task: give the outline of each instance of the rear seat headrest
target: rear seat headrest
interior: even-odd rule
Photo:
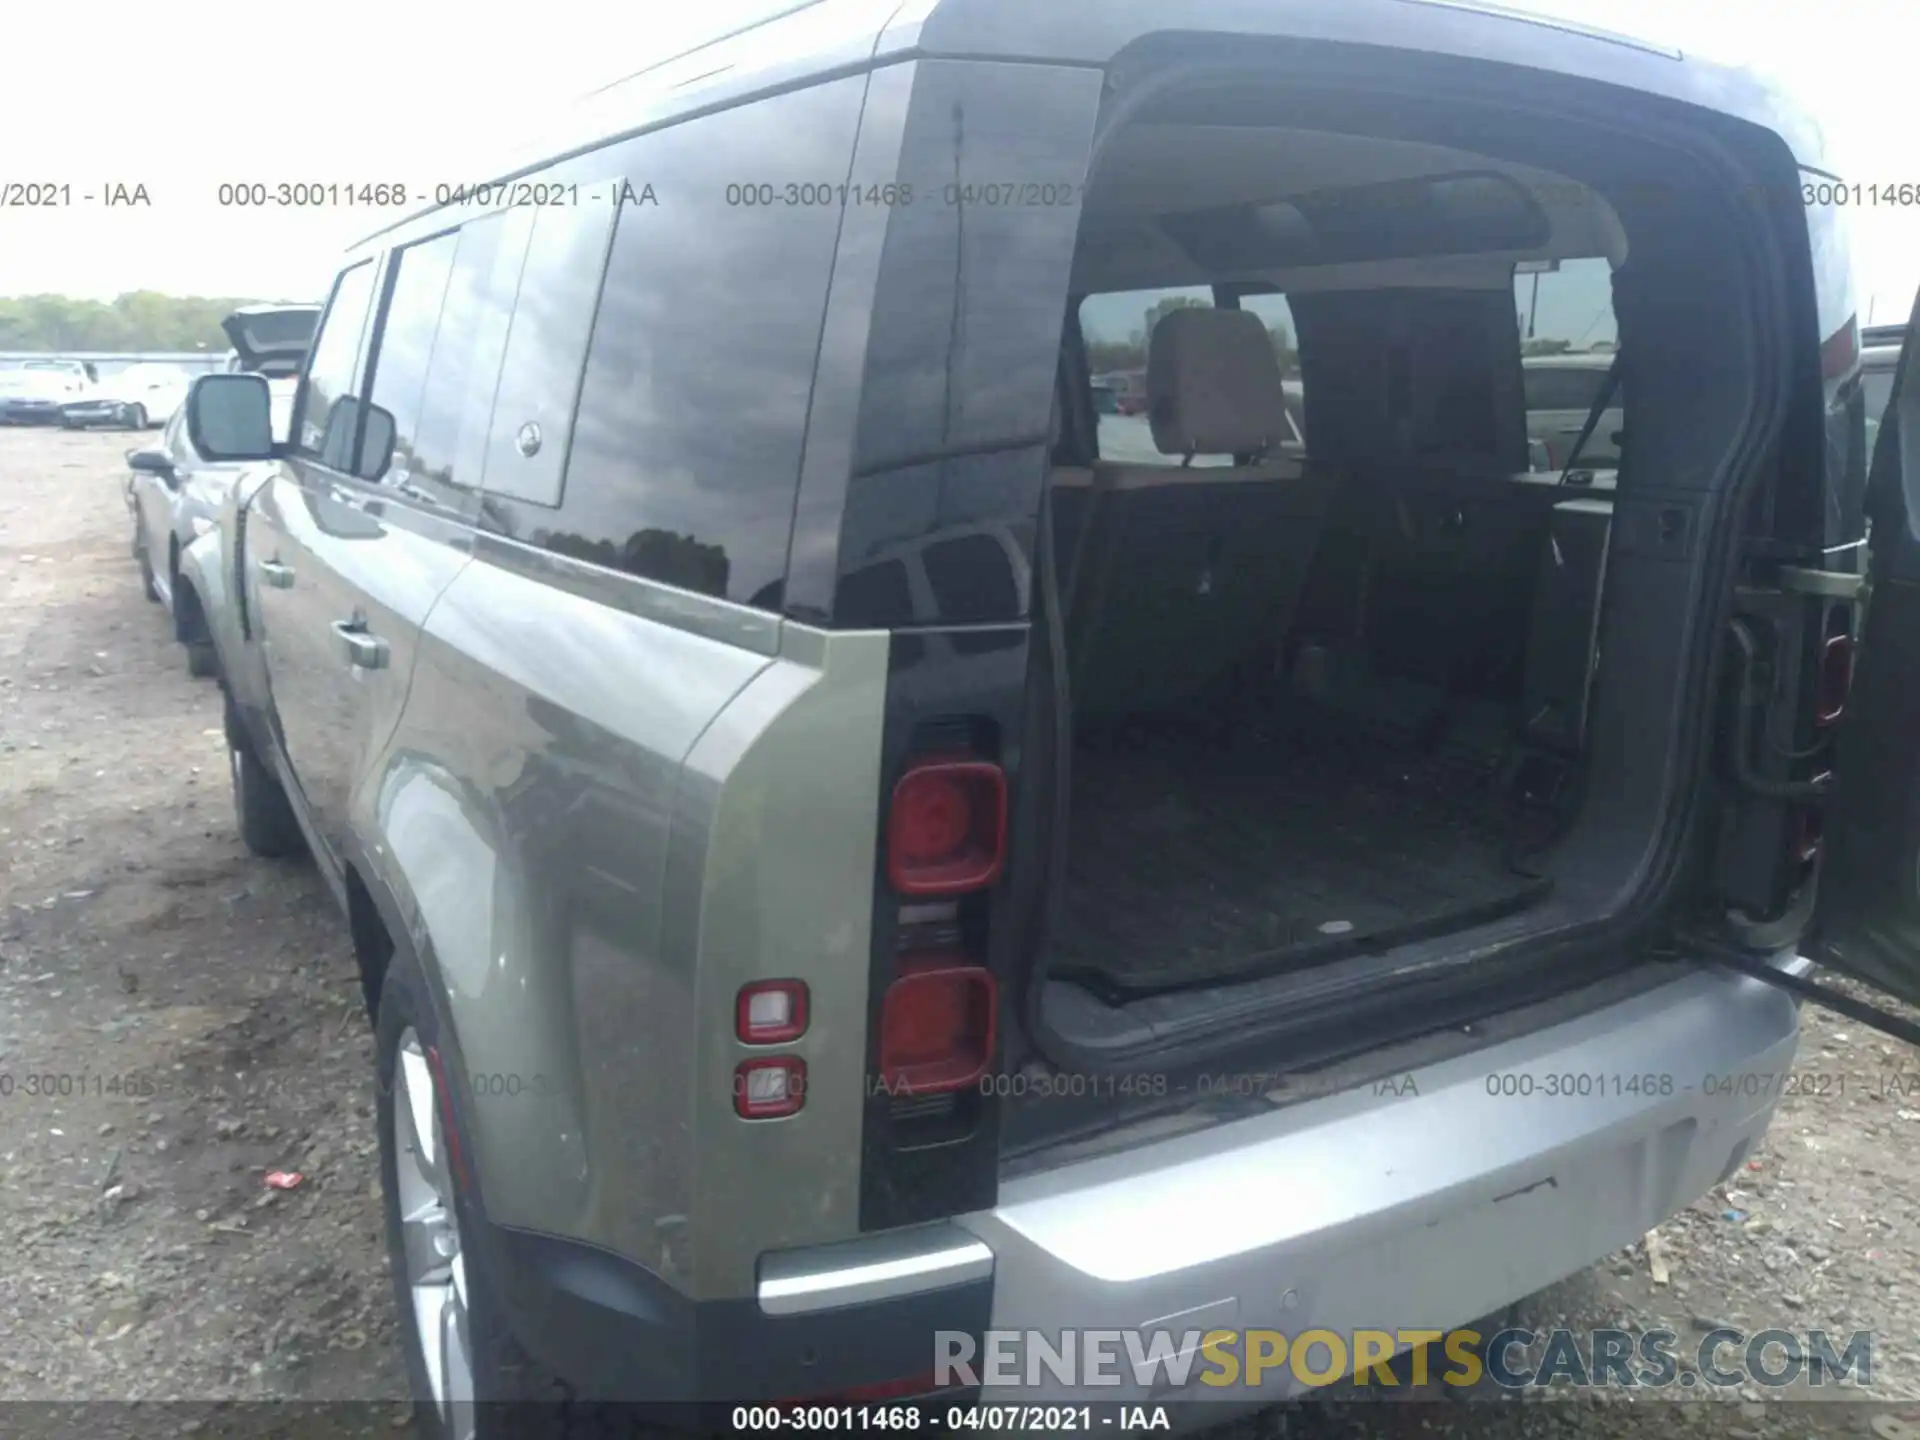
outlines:
[[[1280,445],[1288,433],[1282,373],[1265,323],[1250,311],[1195,306],[1173,310],[1161,318],[1150,335],[1147,380],[1151,429],[1156,448],[1169,455],[1244,455],[1264,452]]]

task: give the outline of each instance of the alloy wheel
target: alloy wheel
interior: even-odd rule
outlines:
[[[449,1440],[471,1440],[475,1433],[474,1395],[465,1266],[445,1138],[435,1094],[432,1069],[416,1032],[410,1026],[400,1036],[396,1058],[392,1114],[399,1208],[411,1315],[434,1404]]]

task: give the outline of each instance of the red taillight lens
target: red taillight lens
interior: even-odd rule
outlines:
[[[787,1056],[745,1061],[738,1066],[734,1074],[734,1107],[739,1117],[751,1119],[781,1118],[797,1113],[804,1104],[806,1081],[805,1062],[796,1057]]]
[[[852,1404],[907,1399],[936,1394],[940,1391],[935,1371],[915,1376],[854,1386],[836,1391],[789,1398],[773,1402],[781,1407],[843,1403]]]
[[[973,1085],[986,1071],[994,1051],[998,989],[991,974],[981,967],[949,964],[943,961],[922,961],[892,982],[883,999],[879,1060],[882,1078],[890,1093],[907,1095],[947,1092]]]
[[[1844,712],[1853,674],[1853,650],[1851,638],[1845,635],[1837,635],[1828,638],[1823,647],[1819,663],[1815,723],[1820,726],[1828,726],[1837,721]]]
[[[1005,779],[998,765],[977,761],[929,761],[916,765],[899,781],[893,793],[888,819],[887,854],[889,881],[899,894],[917,896],[960,894],[994,883],[1002,869],[1006,824]]]
[[[788,1043],[804,1034],[808,1023],[808,989],[804,982],[793,980],[771,980],[752,983],[740,989],[736,1004],[736,1034],[741,1043],[759,1045]]]

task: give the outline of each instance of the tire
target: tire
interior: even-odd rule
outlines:
[[[473,1155],[461,1099],[440,1093],[445,1077],[463,1073],[455,1042],[441,1033],[417,963],[408,950],[396,949],[382,982],[375,1023],[376,1105],[384,1225],[403,1352],[419,1434],[432,1440],[519,1440],[662,1435],[629,1408],[576,1404],[565,1383],[532,1358],[517,1340],[489,1282],[483,1257],[472,1241],[486,1221],[469,1187],[458,1179],[451,1154]],[[458,1338],[465,1374],[457,1363],[433,1378],[423,1336],[429,1326]],[[409,1271],[407,1224],[410,1216],[416,1237],[434,1236],[438,1246],[414,1240],[415,1270]],[[445,1143],[448,1124],[457,1144]]]
[[[237,827],[244,846],[254,855],[271,859],[287,857],[304,850],[304,839],[280,781],[256,755],[229,705],[226,728],[229,763]]]

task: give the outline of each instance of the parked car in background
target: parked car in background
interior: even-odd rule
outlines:
[[[133,524],[132,552],[139,564],[143,589],[148,599],[166,607],[176,639],[186,648],[189,674],[211,676],[215,662],[197,595],[179,581],[180,556],[188,544],[214,527],[221,502],[239,467],[210,463],[197,452],[186,430],[184,412],[175,411],[155,446],[127,451],[128,479],[124,492]]]
[[[196,448],[181,410],[174,408],[156,445],[127,452],[129,476],[124,495],[133,521],[132,553],[140,564],[142,583],[148,598],[167,607],[176,638],[186,648],[189,673],[199,677],[214,674],[215,658],[199,593],[181,580],[180,560],[188,545],[213,530],[221,508],[243,466],[211,462]],[[260,374],[267,380],[274,437],[285,441],[296,379],[320,311],[317,306],[247,306],[222,322],[235,347],[225,370]],[[182,395],[191,390],[192,378],[182,376]]]
[[[1586,423],[1592,406],[1599,395],[1615,358],[1613,350],[1530,355],[1523,357],[1523,379],[1528,437],[1538,442],[1546,460],[1541,469],[1564,470],[1571,449]],[[1624,402],[1622,387],[1617,387],[1579,454],[1584,467],[1613,468],[1619,464],[1619,447],[1615,436],[1623,424]]]
[[[176,366],[143,361],[105,378],[83,395],[60,406],[60,423],[69,429],[111,425],[132,429],[164,427],[184,400],[192,377]]]
[[[227,316],[221,324],[233,347],[227,359],[226,371],[261,374],[268,382],[275,439],[287,440],[298,375],[319,319],[320,307],[312,304],[264,304],[244,307]]]
[[[49,358],[45,360],[28,360],[0,371],[0,424],[45,425],[60,423],[63,405],[86,396],[97,381],[97,370],[92,362]]]

